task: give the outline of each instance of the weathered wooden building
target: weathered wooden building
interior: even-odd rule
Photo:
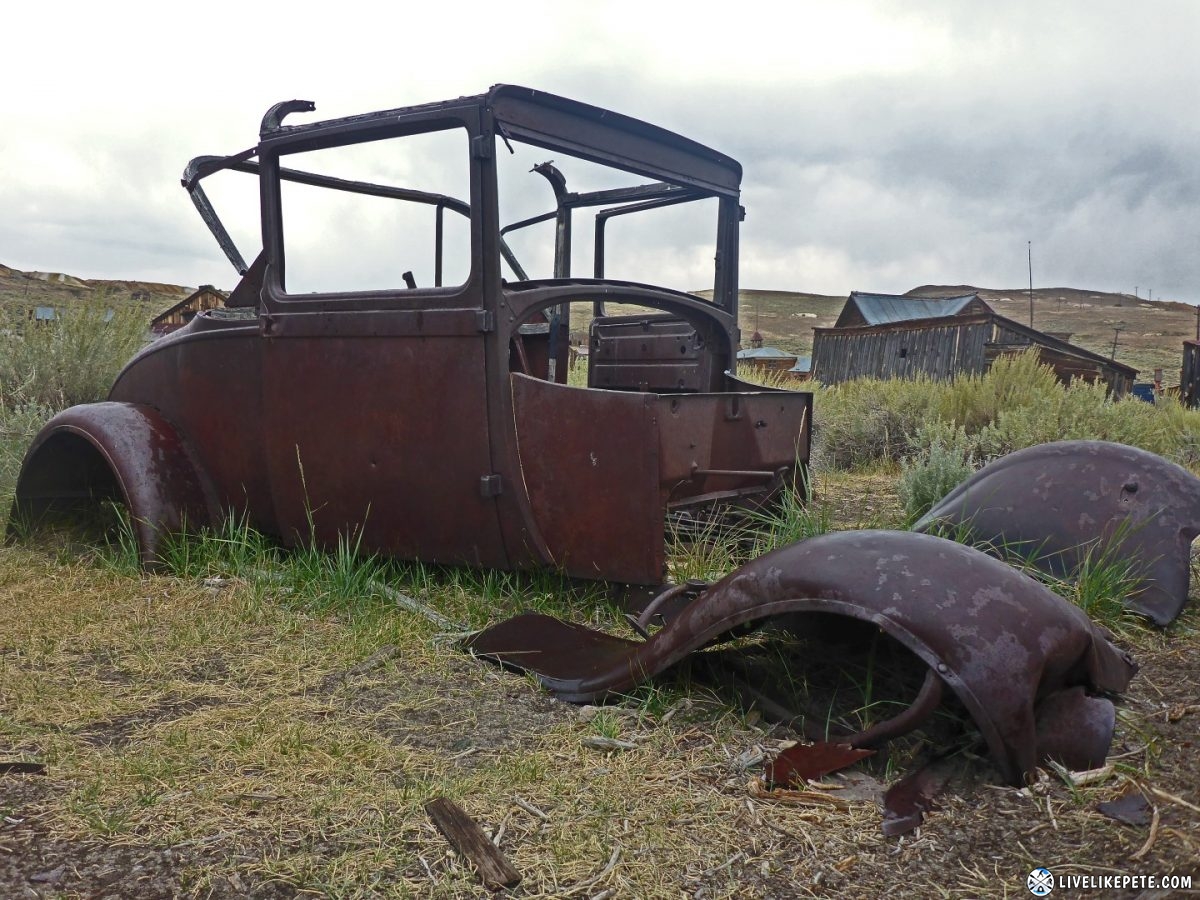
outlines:
[[[745,367],[786,372],[791,370],[798,363],[798,357],[774,347],[768,347],[758,346],[737,351],[738,368]]]
[[[174,331],[188,323],[198,312],[225,306],[226,295],[211,285],[203,285],[186,298],[158,315],[151,322],[150,329],[154,335],[163,335]]]
[[[1180,398],[1183,404],[1189,408],[1200,407],[1200,340],[1184,340],[1183,361],[1180,380]]]
[[[904,321],[988,312],[993,311],[976,293],[940,298],[900,295],[875,294],[855,291],[851,293],[833,328],[864,327],[891,324]]]
[[[1090,382],[1103,381],[1118,398],[1129,393],[1138,370],[997,314],[976,295],[944,299],[852,294],[839,321],[863,321],[867,324],[814,329],[813,378],[829,385],[859,378],[912,378],[922,374],[939,380],[961,374],[983,374],[998,355],[1037,348],[1042,362],[1052,368],[1064,384],[1078,378]]]

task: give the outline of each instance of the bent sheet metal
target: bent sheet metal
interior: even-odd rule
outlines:
[[[1039,445],[1011,453],[985,466],[943,498],[913,528],[927,532],[939,527],[968,528],[973,538],[1001,552],[1026,555],[1041,569],[1058,576],[1077,572],[1090,553],[1131,561],[1139,578],[1125,605],[1165,627],[1179,615],[1188,597],[1191,542],[1200,532],[1200,479],[1182,467],[1146,450],[1104,441],[1064,441]]]
[[[747,625],[769,619],[802,634],[808,613],[830,613],[876,624],[930,667],[926,686],[910,710],[848,743],[864,745],[914,729],[935,710],[928,682],[948,686],[961,700],[985,738],[994,761],[1006,781],[1018,785],[1043,759],[1054,758],[1075,769],[1101,765],[1111,741],[1115,716],[1111,701],[1097,694],[1124,691],[1137,668],[1130,657],[1115,647],[1084,613],[1027,576],[977,550],[941,538],[908,532],[858,531],[822,535],[776,550],[747,564],[702,593],[644,642],[631,641],[538,614],[525,614],[503,622],[472,637],[467,646],[479,656],[537,674],[543,684],[562,699],[581,703],[622,691],[671,667],[694,651]]]

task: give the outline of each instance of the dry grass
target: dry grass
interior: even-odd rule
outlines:
[[[119,871],[118,895],[485,897],[471,866],[449,848],[422,810],[432,796],[451,796],[486,827],[525,878],[513,896],[646,897],[879,896],[899,886],[937,896],[1004,896],[1023,893],[1025,874],[1037,864],[1064,871],[1189,872],[1195,868],[1199,816],[1186,806],[1155,796],[1161,825],[1146,857],[1131,862],[1148,835],[1098,816],[1093,806],[1136,782],[1196,805],[1193,712],[1197,680],[1198,604],[1166,635],[1140,628],[1128,637],[1144,667],[1121,711],[1112,777],[1080,789],[1052,777],[1030,792],[997,787],[988,765],[962,750],[963,769],[921,831],[897,840],[883,837],[874,796],[923,750],[911,743],[861,765],[851,781],[827,778],[834,789],[792,798],[764,796],[749,784],[782,737],[695,678],[666,679],[600,711],[557,703],[527,679],[467,658],[424,619],[371,597],[314,611],[277,578],[221,581],[114,575],[87,562],[7,547],[0,550],[0,755],[45,761],[48,778],[3,776],[5,825],[0,825],[0,889],[7,895],[28,887],[68,896],[101,893],[103,870]],[[477,625],[527,605],[620,630],[613,612],[555,583],[412,567],[398,586],[457,620]],[[894,524],[899,513],[891,474],[819,477],[816,498],[841,527]],[[60,885],[28,882],[29,875],[63,862],[81,875]],[[585,738],[618,737],[636,748],[612,753],[588,748]],[[802,680],[819,695],[824,670],[808,657]],[[159,872],[159,894],[131,872],[134,864]],[[852,686],[861,691],[870,682],[851,674]]]
[[[580,743],[599,726],[544,696],[532,683],[479,664],[435,641],[425,621],[402,613],[368,622],[315,618],[288,609],[256,585],[234,583],[219,590],[166,578],[123,579],[82,564],[62,565],[33,552],[4,549],[2,553],[3,741],[6,751],[46,762],[55,791],[35,814],[49,840],[202,849],[207,864],[187,873],[185,887],[200,892],[231,876],[247,886],[277,883],[334,895],[353,895],[374,884],[396,894],[455,896],[482,892],[469,867],[450,851],[423,814],[422,803],[439,794],[455,798],[495,832],[524,876],[523,895],[559,895],[574,884],[642,896],[671,896],[679,882],[737,886],[740,871],[752,863],[757,877],[777,876],[788,862],[782,835],[772,831],[747,853],[740,821],[760,814],[746,801],[744,773],[731,766],[730,758],[764,737],[732,710],[698,692],[655,714],[647,701],[613,716],[618,736],[638,744],[633,752],[602,754]],[[782,807],[766,815],[782,829],[830,812]],[[387,643],[399,650],[376,671],[339,678]],[[518,798],[545,814],[544,820],[517,804]]]

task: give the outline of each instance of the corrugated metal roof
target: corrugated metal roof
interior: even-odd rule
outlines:
[[[797,373],[807,373],[811,371],[812,367],[812,356],[799,356],[796,363],[790,371]]]
[[[957,315],[978,295],[974,293],[957,297],[941,298],[932,298],[852,292],[849,299],[856,305],[868,325],[882,325],[901,321]]]

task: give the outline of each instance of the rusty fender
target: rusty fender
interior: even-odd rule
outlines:
[[[1039,445],[1011,453],[982,468],[939,502],[913,528],[924,532],[941,525],[968,527],[974,538],[994,547],[1029,555],[1042,570],[1060,576],[1074,572],[1095,546],[1136,563],[1141,579],[1126,600],[1126,605],[1164,627],[1176,618],[1187,601],[1191,542],[1200,532],[1200,480],[1188,470],[1148,451],[1116,443],[1097,441],[1065,441]]]
[[[977,550],[941,538],[908,532],[857,531],[825,534],[773,551],[733,572],[697,598],[644,642],[630,641],[538,614],[518,615],[475,636],[467,645],[479,656],[537,674],[544,685],[562,699],[583,703],[628,688],[669,668],[695,650],[748,623],[774,619],[799,634],[805,630],[805,613],[832,613],[876,624],[926,663],[931,673],[914,706],[882,727],[886,738],[910,730],[933,711],[928,699],[944,684],[955,692],[976,722],[1005,781],[1019,785],[1043,759],[1054,758],[1075,769],[1101,765],[1111,743],[1115,714],[1110,701],[1095,694],[1123,691],[1137,669],[1130,657],[1111,644],[1084,613],[1031,578]]]
[[[142,563],[150,569],[157,565],[162,536],[190,527],[199,527],[215,521],[216,503],[212,489],[196,461],[194,453],[170,423],[155,408],[133,403],[103,402],[70,407],[54,416],[38,433],[27,452],[18,478],[7,537],[13,538],[19,520],[34,521],[57,509],[99,499],[109,499],[126,504],[139,546]]]

